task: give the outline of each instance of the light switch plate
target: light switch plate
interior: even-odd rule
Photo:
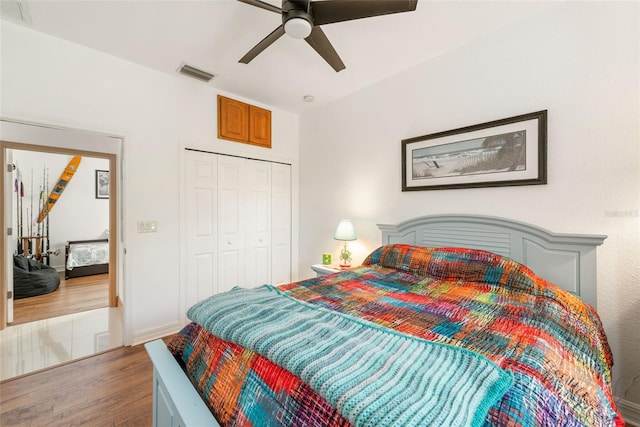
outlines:
[[[138,233],[142,233],[157,232],[157,221],[153,220],[147,220],[145,221],[138,221],[137,223],[137,227]]]

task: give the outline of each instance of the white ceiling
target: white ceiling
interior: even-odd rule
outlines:
[[[416,11],[326,25],[322,28],[347,67],[337,74],[304,40],[295,40],[285,35],[260,54],[249,64],[237,63],[241,57],[281,23],[281,17],[277,14],[233,0],[179,1],[157,1],[139,0],[117,1],[3,0],[3,18],[15,20],[5,12],[20,5],[30,16],[31,23],[21,22],[34,29],[96,49],[163,72],[174,74],[183,62],[217,75],[207,85],[290,112],[301,113],[330,102],[401,71],[440,55],[485,34],[539,12],[557,3],[544,1],[446,1],[419,0]],[[314,95],[314,103],[303,102],[303,95]],[[280,7],[280,0],[265,0]]]

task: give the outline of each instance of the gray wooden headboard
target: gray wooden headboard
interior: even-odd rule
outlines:
[[[382,231],[382,244],[401,243],[414,245],[438,247],[458,247],[487,250],[508,257],[529,267],[539,276],[578,296],[596,309],[597,298],[596,249],[606,239],[606,235],[562,234],[554,233],[539,227],[516,221],[497,217],[454,214],[456,215],[437,215],[417,217],[394,225],[378,224],[378,228]]]

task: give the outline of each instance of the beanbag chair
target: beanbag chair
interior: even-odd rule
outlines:
[[[14,298],[17,299],[25,298],[49,293],[54,291],[59,287],[60,279],[58,272],[52,267],[43,264],[31,259],[19,255],[14,257]]]

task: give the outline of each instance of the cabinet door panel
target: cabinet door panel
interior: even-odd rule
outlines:
[[[218,134],[219,138],[242,142],[247,142],[249,135],[248,123],[249,117],[249,105],[226,97],[218,96],[218,121],[219,119]]]
[[[249,108],[249,134],[248,139],[250,144],[259,145],[267,148],[271,148],[271,111],[250,105]]]

